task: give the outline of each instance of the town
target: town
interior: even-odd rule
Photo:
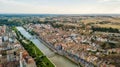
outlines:
[[[70,60],[71,62],[66,65],[68,65],[72,63],[75,63],[76,67],[119,67],[120,65],[120,38],[120,19],[119,21],[120,16],[67,16],[62,15],[58,16],[40,16],[22,17],[4,17],[0,18],[1,20],[0,34],[1,38],[0,37],[1,50],[1,54],[0,58],[1,62],[1,67],[7,67],[6,65],[13,67],[23,67],[20,65],[27,65],[24,67],[39,67],[39,62],[41,62],[42,61],[38,61],[34,58],[38,58],[39,52],[36,55],[36,51],[42,51],[43,54],[39,56],[41,56],[45,55],[51,62],[45,61],[43,59],[43,67],[47,67],[47,65],[53,67],[51,63],[57,67],[61,67],[59,63],[65,62],[63,61],[55,60],[56,54],[66,58]],[[23,45],[29,40],[32,41],[27,45]],[[12,28],[15,28],[20,33],[15,32]],[[34,44],[32,47],[36,46],[35,48],[31,48],[31,43]],[[7,21],[9,23],[1,23]],[[31,49],[31,53],[30,50],[30,48]],[[32,19],[27,19],[30,18]],[[39,46],[42,45],[44,46]]]
[[[98,67],[102,67],[106,66],[111,67],[119,66],[120,59],[118,59],[120,56],[120,36],[119,31],[120,33],[120,27],[116,29],[112,28],[110,28],[100,27],[96,26],[102,24],[102,22],[105,24],[113,24],[115,25],[116,24],[110,21],[101,21],[97,23],[97,21],[94,25],[94,27],[93,28],[93,23],[88,23],[84,24],[84,23],[77,22],[78,20],[79,19],[88,18],[87,21],[90,18],[94,19],[94,17],[81,17],[83,18],[75,17],[65,17],[57,18],[59,17],[54,17],[52,20],[54,21],[55,18],[56,22],[52,23],[48,23],[50,22],[44,24],[45,18],[39,19],[44,23],[38,24],[28,24],[24,26],[28,31],[32,31],[34,33],[41,39],[47,43],[51,49],[55,49],[56,51],[62,55],[63,55],[75,62],[78,63],[82,64],[83,66],[86,65],[90,66],[90,67],[94,66],[94,65]],[[103,17],[105,18],[103,19],[107,18],[106,19],[110,17]],[[100,18],[102,17],[98,17],[96,18]],[[103,28],[103,30],[99,30],[102,29]],[[110,19],[112,20],[111,17]],[[104,28],[105,28],[105,32],[104,29]],[[49,19],[48,17],[47,19]]]

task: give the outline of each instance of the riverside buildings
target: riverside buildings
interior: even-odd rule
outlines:
[[[16,37],[15,32],[10,29],[6,26],[0,26],[0,67],[36,67],[36,65],[34,59],[30,56],[29,55],[27,52],[15,37]]]

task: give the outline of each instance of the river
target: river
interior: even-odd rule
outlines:
[[[17,27],[18,31],[20,31],[23,36],[25,36],[25,37],[33,42],[44,54],[45,55],[47,56],[50,61],[54,64],[55,64],[56,67],[78,67],[78,65],[73,62],[72,62],[68,59],[55,53],[46,46],[41,42],[37,39],[36,38],[32,38],[34,37],[28,33],[23,27]]]

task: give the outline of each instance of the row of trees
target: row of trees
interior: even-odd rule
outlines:
[[[92,27],[93,33],[95,31],[106,32],[115,33],[119,33],[120,32],[119,29],[115,29],[110,27],[111,28],[107,28],[97,27]]]
[[[8,19],[0,19],[0,25],[4,25],[11,26],[20,26],[22,24],[20,22],[14,21],[8,21]]]
[[[20,17],[22,16],[15,17],[11,15],[12,16],[7,17],[3,16],[2,18],[0,15],[0,25],[14,26],[19,26],[30,23],[39,23],[40,22],[38,17],[30,16],[24,16]]]

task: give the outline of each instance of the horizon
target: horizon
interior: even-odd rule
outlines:
[[[18,13],[8,13],[10,14],[6,13],[7,14],[3,13],[5,14],[0,14],[0,16],[120,16],[120,14],[33,14],[21,13],[22,14]]]

